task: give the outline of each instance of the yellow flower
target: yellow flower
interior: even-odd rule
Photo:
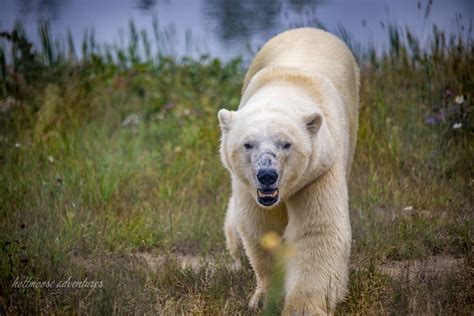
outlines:
[[[260,242],[263,248],[264,248],[268,250],[274,250],[281,245],[281,239],[279,235],[274,232],[270,232],[265,234],[264,234]]]

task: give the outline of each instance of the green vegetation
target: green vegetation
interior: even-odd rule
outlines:
[[[54,44],[46,25],[41,25],[42,45],[38,49],[31,45],[18,25],[12,33],[3,33],[0,54],[0,229],[1,255],[0,284],[0,313],[121,313],[250,313],[246,306],[254,285],[253,274],[246,262],[241,270],[233,268],[225,251],[222,227],[229,191],[229,177],[219,161],[218,151],[219,133],[215,112],[221,107],[237,108],[244,68],[239,59],[224,64],[217,59],[181,60],[150,54],[148,37],[131,28],[131,45],[125,48],[99,48],[90,36],[82,44],[81,59],[76,58],[73,45]],[[406,313],[471,314],[474,309],[473,237],[474,147],[473,136],[474,46],[471,40],[448,40],[435,30],[430,48],[424,51],[409,32],[390,31],[392,46],[385,55],[378,57],[372,53],[363,63],[359,139],[350,183],[353,242],[350,292],[346,301],[337,308],[340,314]],[[102,288],[19,288],[11,286],[17,278],[37,281],[86,280],[103,281]]]

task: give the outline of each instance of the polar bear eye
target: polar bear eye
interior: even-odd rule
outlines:
[[[253,145],[249,143],[245,143],[244,146],[247,150],[248,148],[248,150],[253,148]]]
[[[289,149],[291,147],[291,143],[286,143],[283,145],[283,149]]]

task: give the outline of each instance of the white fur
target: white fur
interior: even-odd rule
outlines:
[[[222,129],[221,150],[222,163],[229,170],[232,180],[232,194],[229,204],[225,225],[227,244],[232,255],[236,257],[238,242],[240,238],[257,278],[257,288],[250,302],[251,307],[255,307],[268,290],[273,262],[273,257],[268,251],[262,248],[260,242],[264,234],[274,232],[283,237],[287,245],[294,250],[294,255],[286,260],[285,302],[284,313],[309,314],[331,313],[336,303],[342,300],[346,293],[351,236],[348,208],[347,180],[355,147],[357,129],[358,109],[359,70],[351,53],[344,43],[331,34],[320,30],[305,28],[285,32],[271,39],[259,52],[250,66],[245,79],[241,102],[238,111],[220,110],[218,117]],[[263,151],[275,152],[280,177],[279,188],[280,198],[277,204],[266,208],[256,202],[255,171],[252,164],[255,155]],[[246,150],[243,145],[246,141],[257,144],[255,149]],[[290,150],[281,149],[281,142],[290,142],[292,146]]]

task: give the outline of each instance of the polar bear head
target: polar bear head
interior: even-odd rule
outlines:
[[[275,206],[289,197],[308,179],[308,175],[313,174],[321,165],[321,159],[328,159],[317,153],[329,152],[324,139],[319,136],[324,128],[323,117],[316,106],[297,108],[290,106],[296,102],[302,101],[286,97],[273,104],[271,98],[253,98],[243,107],[237,111],[220,110],[218,114],[219,123],[222,131],[221,146],[221,158],[225,167],[244,185],[260,206],[265,208]]]

